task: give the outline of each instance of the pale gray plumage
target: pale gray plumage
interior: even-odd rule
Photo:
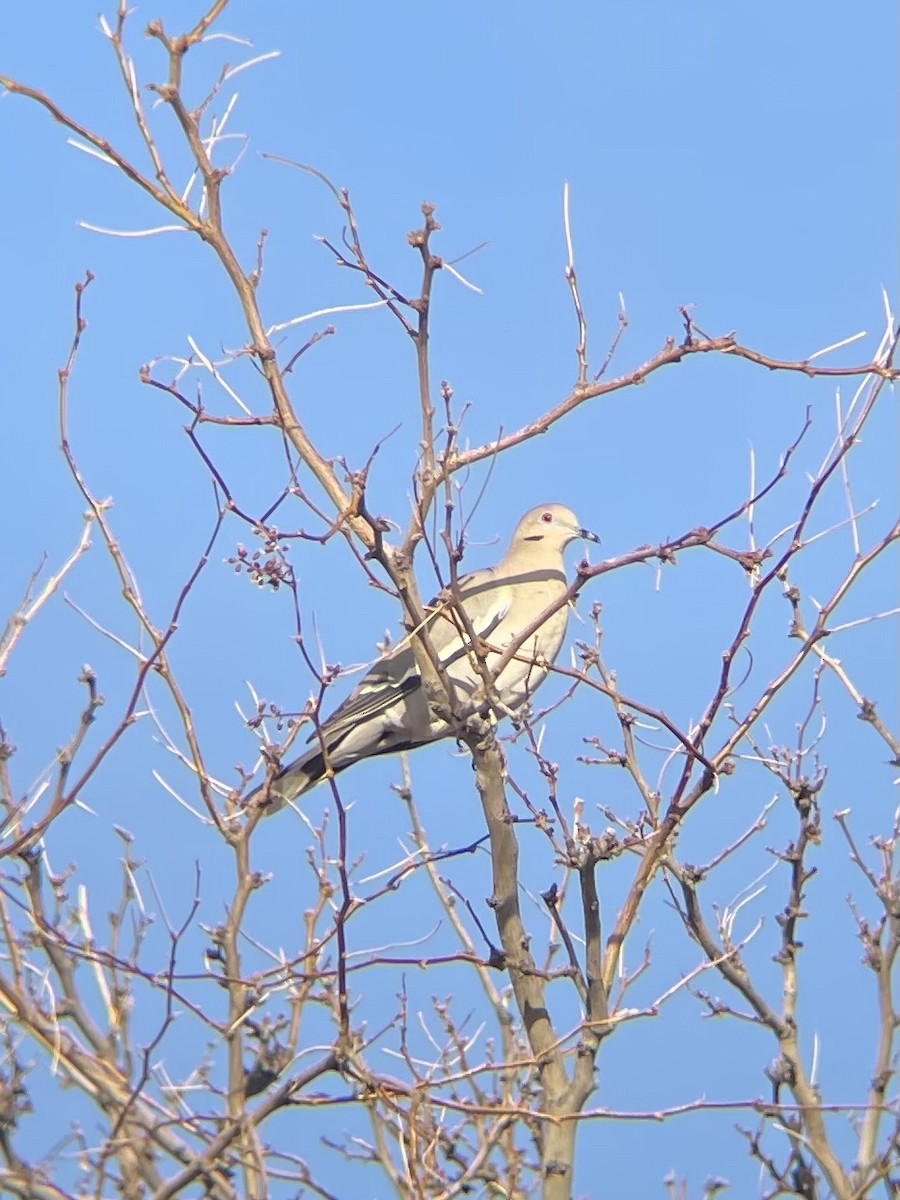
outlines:
[[[269,786],[268,798],[273,811],[313,787],[330,771],[336,773],[364,758],[411,749],[451,734],[450,726],[431,711],[408,637],[370,667],[362,681],[309,740],[316,745],[280,771]],[[478,638],[503,650],[564,593],[567,587],[562,550],[577,537],[597,542],[597,536],[579,525],[574,513],[564,505],[550,504],[530,509],[518,523],[505,557],[494,567],[473,572],[459,580],[460,601]],[[515,711],[531,698],[561,649],[567,624],[568,605],[563,605],[530,636],[494,682],[494,693],[503,711]],[[428,604],[425,626],[431,643],[453,685],[457,704],[466,713],[474,713],[484,702],[484,682],[467,639],[460,636],[460,623],[445,594]],[[500,656],[489,652],[486,662],[489,672]],[[261,798],[265,791],[261,787],[250,799]]]

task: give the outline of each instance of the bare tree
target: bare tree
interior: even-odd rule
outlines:
[[[576,1143],[602,1123],[688,1120],[691,1112],[735,1121],[761,1171],[765,1196],[854,1198],[900,1194],[897,1061],[900,1024],[898,815],[877,799],[861,817],[841,797],[831,822],[822,819],[828,769],[823,712],[841,726],[864,726],[860,752],[900,766],[900,741],[847,664],[846,645],[897,615],[884,563],[895,557],[900,521],[872,511],[882,481],[867,478],[864,436],[894,379],[895,322],[886,301],[885,335],[867,362],[829,367],[825,353],[787,361],[698,328],[690,311],[650,360],[620,369],[625,313],[600,364],[592,362],[565,196],[566,270],[576,325],[576,379],[569,392],[528,424],[472,447],[459,438],[464,413],[449,382],[435,383],[428,349],[436,278],[461,272],[437,254],[435,206],[426,203],[409,243],[420,273],[415,295],[395,286],[370,259],[349,193],[304,165],[333,196],[338,234],[320,240],[346,274],[390,313],[416,359],[418,429],[407,440],[412,516],[380,513],[376,497],[380,442],[360,465],[330,455],[312,436],[291,389],[341,309],[324,308],[306,342],[294,341],[301,319],[272,323],[259,302],[267,233],[248,264],[234,248],[222,208],[234,170],[215,105],[225,103],[238,67],[224,67],[195,107],[184,97],[191,52],[216,30],[227,1],[219,0],[183,34],[149,24],[165,81],[141,86],[127,46],[127,9],[105,31],[141,141],[138,159],[26,81],[0,76],[7,91],[46,111],[81,148],[109,163],[217,261],[245,322],[245,342],[217,362],[197,346],[189,358],[160,357],[140,378],[185,414],[187,436],[211,488],[215,508],[194,565],[165,608],[146,602],[112,512],[78,457],[69,412],[92,294],[90,274],[75,286],[74,333],[58,378],[62,451],[86,512],[81,537],[61,565],[33,572],[0,637],[0,676],[58,597],[64,579],[97,539],[138,634],[128,638],[92,610],[82,612],[87,637],[105,639],[134,669],[128,686],[104,698],[95,670],[82,671],[83,704],[68,740],[36,785],[17,776],[16,743],[41,741],[41,724],[16,711],[0,731],[2,898],[0,1137],[5,1192],[13,1196],[250,1197],[306,1192],[326,1198],[390,1185],[399,1196],[603,1194],[589,1166],[576,1177]],[[477,504],[470,469],[511,454],[582,407],[698,358],[726,357],[827,387],[843,379],[832,426],[810,406],[775,469],[754,471],[747,498],[666,541],[580,567],[562,603],[582,602],[590,621],[570,664],[552,668],[562,698],[515,714],[506,727],[459,709],[428,636],[416,572],[431,579],[471,635],[457,584]],[[356,857],[344,777],[323,782],[320,817],[301,811],[288,836],[307,843],[295,878],[268,878],[257,847],[268,826],[266,798],[246,800],[296,742],[319,729],[343,672],[318,656],[296,564],[310,542],[353,560],[370,585],[390,596],[413,646],[430,697],[471,759],[485,830],[466,844],[434,848],[406,759],[397,789],[410,822],[403,855],[391,863]],[[312,694],[299,712],[260,698],[245,724],[261,741],[258,769],[215,779],[202,730],[203,700],[181,681],[175,649],[201,623],[192,598],[223,553],[237,574],[290,597],[295,639]],[[196,866],[188,898],[176,904],[134,835],[119,823],[118,902],[102,921],[90,899],[98,881],[67,857],[72,818],[106,777],[118,747],[150,724],[181,774],[159,776],[158,804],[191,812]],[[727,635],[697,640],[691,689],[701,707],[672,710],[672,680],[632,695],[606,650],[596,581],[644,563],[658,571],[713,558],[722,574],[721,597],[697,596]],[[591,1106],[605,1046],[632,1026],[665,1026],[673,1004],[687,1000],[740,1039],[747,1023],[769,1037],[753,1049],[772,1087],[721,1102],[707,1098],[706,1063],[697,1061],[686,1099],[633,1110]],[[834,844],[846,847],[862,892],[849,899],[872,998],[852,1019],[866,1042],[868,1083],[857,1096],[831,1095],[815,1075],[816,1003],[804,1001],[803,924],[835,868]],[[244,499],[248,482],[207,436],[216,429],[245,440],[260,426],[284,448],[277,501],[260,511]],[[575,798],[543,746],[544,728],[567,722],[576,693],[587,716],[581,759],[600,777],[598,805]],[[636,923],[652,902],[681,934],[692,965],[685,973],[660,962]],[[886,601],[877,611],[845,615],[862,577],[874,577]],[[226,863],[229,881],[213,924],[203,907],[213,863]],[[30,1151],[27,1114],[33,1109],[56,1135],[48,1155]],[[288,949],[270,942],[267,911],[296,911]],[[753,819],[735,828],[736,796],[760,796]],[[178,179],[171,126],[191,158],[191,179]],[[116,711],[98,742],[91,733],[102,704]],[[209,405],[193,382],[200,377],[227,399]],[[472,636],[471,653],[484,671],[489,647]],[[536,622],[502,658],[525,654]],[[482,904],[472,871],[488,879],[490,898]],[[708,817],[700,842],[689,842],[701,811]]]

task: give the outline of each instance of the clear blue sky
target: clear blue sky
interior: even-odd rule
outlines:
[[[897,13],[886,5],[687,4],[411,5],[236,3],[216,28],[253,40],[253,50],[218,40],[188,55],[185,93],[195,104],[222,64],[278,49],[280,57],[237,75],[213,110],[239,94],[227,129],[249,135],[247,151],[224,192],[227,229],[244,264],[252,263],[259,228],[269,229],[261,302],[268,323],[372,298],[313,238],[340,239],[341,212],[313,177],[260,157],[263,151],[312,164],[350,192],[371,263],[402,291],[415,292],[420,271],[404,237],[429,199],[443,228],[433,248],[450,260],[488,242],[458,267],[484,294],[439,276],[433,312],[432,377],[451,381],[473,445],[523,424],[566,396],[576,377],[575,324],[563,274],[562,187],[569,180],[576,258],[596,370],[616,329],[621,291],[630,320],[611,372],[630,370],[682,332],[677,306],[691,303],[698,326],[774,356],[798,359],[864,329],[870,336],[825,360],[836,366],[867,360],[883,328],[882,286],[897,306]],[[111,518],[152,613],[163,623],[211,530],[214,512],[205,470],[183,435],[184,412],[138,380],[141,363],[189,353],[188,336],[213,358],[245,341],[238,308],[208,250],[185,234],[123,240],[85,231],[78,222],[131,231],[165,223],[162,214],[106,166],[67,145],[65,132],[23,99],[0,96],[0,139],[7,176],[2,198],[4,425],[0,461],[5,550],[0,615],[8,614],[43,552],[56,565],[77,540],[82,505],[58,451],[56,376],[72,336],[72,285],[91,269],[87,333],[70,395],[72,444],[95,493],[115,500]],[[811,404],[815,426],[793,477],[760,517],[760,541],[784,525],[834,434],[834,385],[705,356],[581,408],[552,432],[498,461],[473,526],[466,567],[490,561],[524,508],[561,499],[602,536],[604,558],[711,523],[746,499],[752,445],[761,478],[773,472]],[[302,707],[311,685],[292,646],[289,598],[254,589],[222,562],[248,534],[235,522],[225,529],[172,646],[214,774],[228,780],[255,748],[233,705],[250,705],[245,681],[286,709]],[[745,593],[719,561],[694,554],[662,577],[644,566],[608,576],[580,604],[604,601],[605,652],[624,689],[686,726],[707,701]],[[291,383],[298,413],[322,451],[360,467],[378,440],[399,424],[372,471],[369,505],[403,521],[419,433],[414,360],[407,339],[384,310],[332,317],[338,333],[304,357]],[[53,867],[76,860],[103,913],[117,881],[96,876],[116,848],[112,824],[130,828],[173,918],[188,906],[195,858],[204,861],[204,921],[215,924],[228,889],[226,856],[151,776],[154,769],[186,792],[190,786],[143,720],[120,745],[84,797],[97,814],[69,813]],[[658,1017],[624,1027],[602,1055],[596,1103],[618,1110],[768,1094],[762,1071],[776,1052],[766,1035],[700,1019],[700,1004],[683,993]],[[0,716],[20,750],[12,766],[24,791],[71,734],[82,701],[76,675],[90,661],[108,700],[89,743],[96,747],[117,721],[131,677],[127,657],[58,597],[26,636],[0,689]],[[137,138],[95,5],[79,1],[51,8],[20,5],[6,13],[0,70],[49,92],[63,108],[137,157]],[[842,896],[853,886],[829,813],[856,805],[863,842],[893,804],[885,754],[830,683],[826,839],[816,863],[825,878],[807,928],[809,998],[833,987],[833,936],[849,978],[860,955]],[[751,1195],[756,1175],[730,1117],[691,1116],[665,1126],[596,1123],[585,1133],[575,1191],[658,1196],[667,1170],[689,1179],[691,1197],[715,1174]],[[301,599],[331,662],[364,663],[398,616],[337,543],[297,551]],[[259,832],[256,867],[274,878],[251,915],[256,937],[291,947],[304,906],[306,828],[289,812]],[[637,800],[621,779],[574,764],[586,732],[617,738],[609,710],[583,697],[547,730],[566,805],[580,795],[595,831],[605,827],[598,803],[633,813]],[[482,832],[468,766],[441,744],[412,759],[414,787],[434,845],[469,842]],[[400,766],[384,759],[345,776],[356,848],[371,873],[399,857],[408,817],[389,790]],[[848,1034],[842,1013],[871,1003],[862,980],[858,994],[833,989],[807,1027],[822,1037],[823,1086],[839,1101],[862,1096],[872,1052],[869,1038]],[[211,431],[204,442],[248,511],[263,512],[284,483],[279,446],[270,432]],[[732,782],[685,833],[682,854],[701,859],[750,822],[778,789],[762,772]],[[858,508],[879,500],[864,538],[883,533],[897,508],[896,421],[886,397],[854,480]],[[653,930],[653,970],[631,1003],[648,1003],[697,962],[658,889],[629,948],[632,969]],[[866,627],[838,647],[848,669],[896,726],[896,620]],[[65,585],[69,597],[125,639],[135,636],[98,540]],[[162,79],[161,53],[141,31],[158,14],[173,32],[201,10],[184,2],[136,8],[129,42],[141,81]],[[783,881],[753,905],[745,927],[766,918],[755,960],[770,983]],[[893,606],[896,590],[886,563],[848,602],[845,621]],[[761,845],[710,885],[723,905],[771,863]],[[536,834],[525,846],[526,885],[534,896],[553,879],[553,865]],[[477,905],[490,889],[484,854],[447,872]],[[849,535],[838,534],[813,556],[807,586],[827,591],[832,552],[846,562]],[[174,179],[186,179],[186,161],[165,111],[153,116]],[[773,605],[760,670],[781,660],[787,612]],[[453,991],[467,1010],[465,974],[429,975],[418,1000]],[[228,376],[254,411],[266,412],[263,391],[246,363]],[[630,874],[620,863],[599,877],[609,920]],[[364,989],[377,1014],[390,1011],[398,980],[372,976]],[[405,939],[425,935],[402,892],[392,911]],[[792,742],[800,701],[774,718],[772,742]],[[794,826],[783,796],[767,844],[782,845]],[[840,489],[824,501],[816,530],[844,517]],[[204,402],[231,415],[228,398],[204,377]],[[327,319],[286,332],[285,354]],[[541,784],[523,756],[513,761],[538,795]],[[384,941],[378,908],[361,930]],[[486,475],[478,468],[464,493],[470,504]],[[534,905],[528,917],[538,940],[547,924]]]

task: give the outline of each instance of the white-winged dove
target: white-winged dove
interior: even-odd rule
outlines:
[[[411,749],[454,733],[450,725],[430,707],[409,636],[372,665],[353,691],[308,740],[315,744],[300,757],[282,769],[269,786],[268,798],[273,812],[311,788],[330,772],[336,774],[362,759]],[[491,676],[501,653],[567,591],[562,551],[578,537],[599,543],[597,535],[581,527],[573,511],[558,503],[531,508],[519,521],[506,554],[496,566],[471,573],[459,579],[459,600],[478,639],[497,649],[486,654],[485,665]],[[447,591],[427,605],[424,629],[453,689],[455,710],[467,716],[485,708],[485,677]],[[493,680],[491,702],[500,715],[520,709],[544,680],[563,643],[570,606],[562,605],[532,633]],[[250,797],[251,802],[265,794],[262,787]]]

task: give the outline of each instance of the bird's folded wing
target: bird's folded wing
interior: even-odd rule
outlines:
[[[354,727],[382,716],[421,685],[421,677],[408,635],[404,641],[382,658],[376,661],[353,691],[322,725],[321,732],[328,744],[334,746]],[[508,590],[494,580],[492,570],[482,570],[462,578],[459,582],[460,596],[477,637],[489,640],[508,613],[510,604]],[[452,601],[446,595],[435,599],[426,606],[426,630],[444,669],[450,670],[469,655],[469,639],[465,636],[459,615],[453,609]],[[313,741],[318,735],[314,733],[309,740]]]
[[[413,652],[408,645],[402,645],[375,663],[357,686],[336,710],[323,723],[321,732],[328,744],[334,746],[354,727],[379,718],[420,685],[420,677]],[[318,736],[315,732],[308,740],[313,741]]]
[[[459,597],[473,631],[478,638],[487,641],[493,638],[497,630],[509,613],[512,600],[509,587],[497,579],[492,568],[474,572],[459,580]],[[445,669],[449,668],[470,652],[470,640],[466,632],[466,627],[448,590],[430,602],[426,610],[430,615],[427,620],[427,628],[431,642]]]

